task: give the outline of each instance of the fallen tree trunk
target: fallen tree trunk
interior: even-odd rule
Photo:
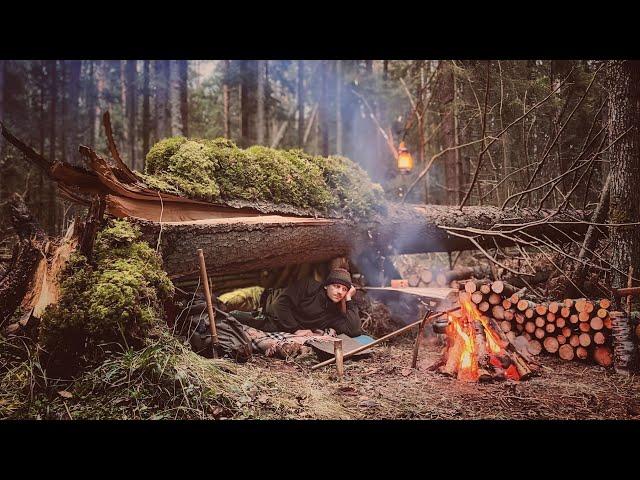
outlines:
[[[479,228],[489,228],[496,223],[507,221],[507,215],[495,207],[466,207],[462,213],[456,207],[434,206],[389,205],[389,215],[356,225],[345,219],[324,219],[271,215],[261,215],[180,222],[158,222],[136,219],[148,241],[154,246],[159,242],[166,269],[169,274],[186,273],[193,274],[197,273],[196,249],[203,248],[211,273],[231,273],[280,267],[292,263],[320,262],[339,256],[356,256],[367,250],[388,254],[434,252],[473,249],[474,245],[465,239],[452,236],[438,226],[447,222]],[[519,221],[527,222],[542,218],[545,212],[522,210]],[[582,224],[559,225],[566,232],[581,232],[586,226]],[[556,229],[539,225],[538,230],[551,238],[560,235]],[[478,242],[487,246],[494,245],[493,239],[477,238]],[[509,241],[502,239],[498,244],[507,245]]]
[[[585,233],[588,212],[566,212],[553,215],[553,225],[545,221],[552,212],[527,209],[506,212],[494,207],[466,207],[461,210],[450,206],[389,204],[386,213],[357,222],[342,218],[319,218],[319,212],[285,205],[261,204],[231,200],[215,204],[164,193],[150,188],[118,158],[108,161],[89,148],[82,145],[79,149],[89,169],[82,169],[59,162],[50,162],[11,134],[3,127],[2,132],[7,140],[25,153],[25,157],[43,169],[59,186],[62,194],[73,201],[88,205],[95,194],[105,198],[105,214],[120,218],[127,217],[137,221],[149,243],[160,247],[167,272],[171,275],[196,276],[198,268],[195,250],[203,248],[210,274],[228,274],[275,268],[294,263],[322,262],[337,256],[355,256],[368,251],[383,257],[393,254],[453,251],[514,244],[510,236],[482,235],[479,231],[507,231],[514,226],[529,224],[526,229],[527,234],[564,241],[563,234]],[[473,241],[459,236],[462,228],[475,230],[470,231]]]

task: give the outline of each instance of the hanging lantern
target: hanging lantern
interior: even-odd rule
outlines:
[[[411,155],[403,142],[401,142],[398,149],[397,164],[397,168],[402,173],[406,173],[410,172],[413,168],[413,159]]]

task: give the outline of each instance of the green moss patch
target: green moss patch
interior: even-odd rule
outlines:
[[[53,365],[60,366],[72,365],[80,366],[80,356],[94,357],[104,350],[141,345],[150,329],[163,318],[163,302],[173,295],[174,287],[161,267],[161,259],[146,243],[139,241],[140,232],[125,220],[117,220],[98,234],[94,250],[95,264],[90,264],[85,257],[79,254],[73,254],[63,274],[64,279],[61,283],[61,297],[58,304],[48,307],[43,316],[40,334],[40,343],[49,355]]]
[[[373,184],[364,170],[347,158],[335,156],[329,157],[311,156],[300,150],[279,150],[261,146],[254,146],[247,149],[238,148],[233,142],[222,138],[212,140],[172,137],[161,141],[152,147],[147,156],[144,177],[150,187],[169,193],[180,194],[191,198],[215,202],[229,200],[264,201],[279,204],[287,204],[302,208],[311,208],[327,213],[340,209],[344,216],[358,218],[368,217],[377,211],[383,211],[385,205],[382,188],[377,184]]]

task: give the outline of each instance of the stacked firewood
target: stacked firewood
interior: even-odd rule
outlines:
[[[612,318],[609,312],[612,303],[606,299],[595,301],[584,299],[565,299],[561,302],[536,303],[523,298],[523,291],[501,281],[477,280],[467,280],[463,287],[482,314],[494,319],[504,333],[514,345],[527,350],[531,355],[537,355],[542,351],[556,355],[566,361],[575,359],[592,360],[603,366],[610,366],[613,360],[612,335]]]
[[[472,277],[481,278],[489,275],[490,271],[488,267],[480,266],[474,267],[458,267],[454,269],[440,269],[421,267],[417,269],[407,277],[408,283],[410,287],[445,287],[458,288],[460,280],[467,279]]]

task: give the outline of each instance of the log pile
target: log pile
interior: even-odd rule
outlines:
[[[542,352],[558,356],[563,360],[568,361],[576,359],[586,361],[590,360],[604,366],[610,366],[613,362],[612,330],[615,316],[614,312],[610,312],[611,302],[607,299],[592,301],[584,298],[576,299],[565,299],[561,302],[535,303],[522,297],[523,292],[502,281],[470,280],[464,283],[464,289],[481,312],[499,325],[501,332],[508,337],[511,342],[535,356]]]
[[[410,287],[445,287],[458,288],[460,280],[468,279],[472,277],[477,278],[482,278],[487,277],[490,273],[489,267],[485,266],[465,267],[461,266],[454,269],[440,269],[421,267],[417,269],[409,275],[407,279]]]

